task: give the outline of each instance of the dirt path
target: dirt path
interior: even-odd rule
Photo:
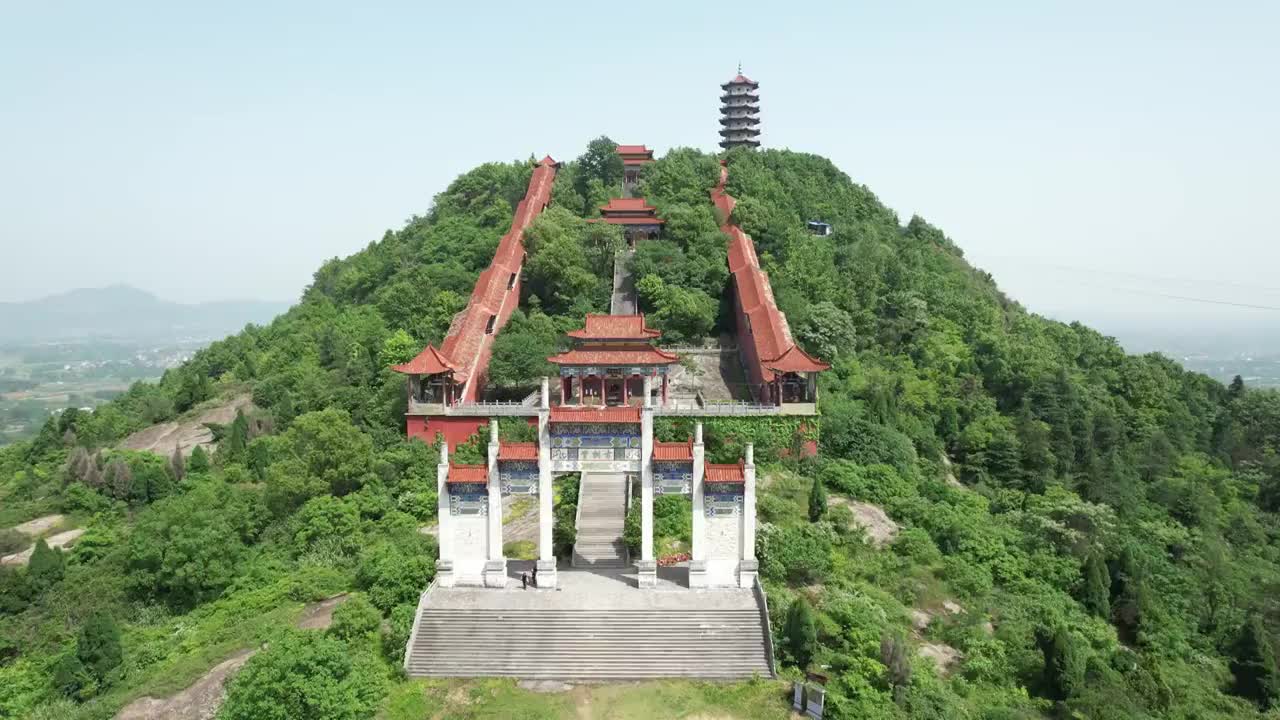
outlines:
[[[830,496],[830,504],[849,508],[853,515],[853,522],[864,530],[871,545],[877,549],[881,549],[891,542],[899,534],[900,526],[890,518],[880,506],[839,496]]]

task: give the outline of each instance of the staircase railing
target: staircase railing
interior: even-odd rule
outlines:
[[[428,595],[433,590],[437,583],[434,577],[427,587],[420,596],[418,604],[415,613],[414,621],[411,629],[411,633],[407,641],[402,665],[405,671],[408,672],[413,648],[414,648],[419,632],[420,624]]]
[[[757,575],[753,584],[753,590],[761,617],[764,634],[764,641],[768,667],[771,678],[776,678],[775,657],[767,599],[762,585]]]

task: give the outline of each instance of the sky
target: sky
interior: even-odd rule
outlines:
[[[1228,325],[1280,334],[1280,237],[1275,216],[1280,181],[1280,2],[1064,2],[612,3],[176,3],[0,2],[0,302],[30,299],[72,288],[127,283],[183,303],[232,298],[295,299],[324,259],[351,254],[430,207],[431,198],[459,174],[482,162],[545,155],[571,160],[599,134],[665,151],[682,145],[716,150],[719,86],[741,67],[760,84],[763,143],[827,156],[906,220],[917,213],[944,231],[1012,296],[1036,312],[1111,327],[1123,322],[1153,326]]]

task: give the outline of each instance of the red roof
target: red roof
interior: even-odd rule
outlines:
[[[611,198],[608,204],[600,207],[601,211],[606,214],[613,212],[651,213],[656,212],[656,207],[648,205],[645,198]]]
[[[733,79],[721,85],[722,88],[726,88],[731,85],[738,84],[744,84],[754,86],[758,86],[758,83],[752,80],[739,72]]]
[[[392,370],[402,373],[414,375],[431,375],[456,371],[458,367],[443,354],[432,346],[430,344],[409,362],[393,366]]]
[[[644,314],[627,315],[586,314],[585,328],[568,332],[569,337],[589,339],[644,339],[657,338],[662,334],[659,330],[646,328]]]
[[[547,358],[549,362],[560,365],[589,365],[612,366],[649,365],[666,365],[678,362],[678,356],[648,345],[638,345],[636,346],[592,346],[572,349]]]
[[[603,221],[609,224],[620,225],[660,225],[665,224],[665,220],[652,216],[606,216],[608,217],[589,219],[588,222],[596,222]]]
[[[830,365],[814,358],[798,346],[793,345],[777,357],[763,362],[766,367],[778,372],[813,372],[824,371],[830,368]]]
[[[704,481],[711,483],[741,483],[745,482],[745,475],[743,465],[739,464],[717,464],[705,463]]]
[[[829,369],[829,365],[809,355],[796,345],[792,337],[785,315],[778,309],[767,274],[761,270],[752,240],[740,227],[731,221],[731,214],[736,202],[725,190],[728,171],[722,160],[720,180],[711,193],[712,200],[724,219],[720,229],[728,236],[728,262],[740,311],[739,327],[750,329],[749,338],[741,337],[745,332],[740,329],[740,342],[750,342],[754,350],[752,354],[758,366],[751,369],[765,382],[773,381],[775,372],[815,372]]]
[[[640,423],[641,408],[624,406],[602,407],[580,406],[553,406],[550,410],[549,422],[581,423]]]
[[[500,444],[498,458],[500,460],[538,460],[538,448],[536,443],[532,442],[509,442]]]
[[[486,465],[473,465],[451,464],[448,473],[447,481],[453,483],[488,483],[488,470]]]
[[[653,450],[653,459],[656,461],[683,461],[687,462],[692,461],[693,456],[692,451],[692,441],[687,442],[655,442]]]
[[[621,155],[652,155],[654,151],[649,149],[644,145],[629,145],[619,144],[616,148],[616,152]]]
[[[454,317],[439,352],[434,351],[438,361],[428,366],[433,368],[443,365],[454,371],[455,380],[466,384],[465,400],[473,400],[479,393],[478,383],[470,382],[485,372],[492,340],[505,323],[519,299],[510,281],[511,275],[520,271],[524,258],[523,234],[533,220],[548,203],[558,163],[548,155],[533,170],[525,196],[517,205],[509,231],[501,238],[492,263],[478,277],[466,307]],[[403,372],[428,374],[442,370],[422,372],[401,369],[416,364],[429,348],[412,361],[394,369]],[[496,316],[495,327],[489,333],[488,322]]]

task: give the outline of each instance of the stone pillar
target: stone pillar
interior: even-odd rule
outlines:
[[[447,483],[449,467],[448,444],[441,436],[440,441],[440,458],[437,468],[438,510],[438,539],[439,557],[436,563],[436,583],[442,587],[453,587],[456,581],[453,564],[454,559],[453,548],[454,543],[453,530],[451,523],[449,489]]]
[[[704,587],[708,585],[707,571],[706,544],[705,491],[704,485],[705,467],[705,451],[703,439],[703,427],[701,422],[697,422],[692,450],[692,531],[691,558],[689,568],[689,584],[691,588]]]
[[[754,585],[758,570],[758,564],[754,552],[756,529],[756,472],[753,445],[749,443],[745,447],[744,476],[744,493],[741,517],[741,557],[738,569],[739,588],[750,588]]]
[[[653,422],[652,379],[646,375],[644,382],[644,403],[641,409],[641,557],[637,564],[638,586],[642,588],[656,586],[656,560],[654,556],[653,532],[654,528],[653,508],[654,502],[652,457],[653,451]]]
[[[553,478],[551,469],[549,421],[550,410],[548,378],[543,377],[541,383],[541,392],[538,422],[538,470],[539,474],[538,491],[539,513],[539,554],[536,564],[539,588],[554,588],[557,582],[556,571],[556,562],[553,545]]]
[[[498,469],[499,439],[498,421],[491,418],[487,461],[488,481],[487,552],[483,578],[485,587],[506,587],[507,574],[506,561],[503,548],[503,516],[501,487]]]

